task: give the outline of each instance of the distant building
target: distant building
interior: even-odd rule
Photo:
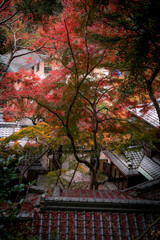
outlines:
[[[32,72],[37,75],[42,79],[45,78],[45,71],[44,73],[45,65],[45,61],[47,58],[47,56],[45,55],[34,52],[32,52],[26,49],[23,49],[15,52],[14,56],[18,56],[12,60],[7,72],[17,72],[21,70],[22,69],[24,69],[30,72]],[[7,53],[3,55],[1,55],[1,60],[3,64],[7,65],[11,55],[11,53]]]
[[[136,107],[128,107],[128,110],[132,116],[136,116],[134,117],[141,119],[148,124],[154,127],[158,128],[160,127],[160,123],[159,120],[158,115],[154,106],[153,103],[150,103],[148,107],[148,108],[149,109],[144,112],[145,105],[139,105],[139,106],[135,108]],[[160,99],[158,99],[158,102],[160,102]]]
[[[3,112],[0,112],[0,139],[8,137],[14,133],[20,131],[22,128],[33,124],[30,120],[26,118],[23,119],[19,122],[6,122],[3,117]],[[44,156],[34,163],[32,164],[26,172],[24,177],[29,181],[32,181],[38,178],[38,175],[42,174],[46,174],[48,170],[48,166],[49,166],[47,155]],[[24,159],[22,160],[20,165],[18,167],[19,171],[21,172],[27,164],[30,164],[36,160],[36,158],[38,158],[40,154],[33,154],[31,153],[33,152],[29,151],[23,155]],[[18,143],[23,147],[28,143],[35,143],[35,141],[30,141],[29,142],[28,137],[23,137],[22,139],[18,140]],[[14,141],[10,141],[9,144],[11,147],[14,143]]]
[[[103,160],[101,163],[101,170],[103,170],[112,182],[113,181],[117,185],[119,189],[125,189],[147,180],[152,181],[160,178],[160,147],[159,143],[152,143],[156,148],[152,148],[144,141],[139,141],[140,147],[132,146],[127,149],[123,154],[117,154],[113,151],[103,151],[104,155]],[[145,112],[144,109],[146,106],[140,104],[137,108],[133,107],[128,108],[128,110],[131,114],[131,118],[134,122],[134,118],[140,119],[146,123],[146,128],[148,124],[158,130],[157,131],[157,138],[159,138],[158,132],[160,125],[158,116],[155,108],[151,102]]]
[[[139,119],[145,123],[146,124],[146,128],[149,126],[154,128],[157,140],[158,139],[160,139],[160,133],[159,131],[160,127],[160,123],[158,115],[153,103],[150,103],[147,107],[147,109],[145,109],[146,107],[146,105],[139,105],[139,106],[135,108],[133,107],[129,107],[128,110],[130,112],[131,116],[131,121],[135,122],[134,121],[135,119]],[[158,155],[160,160],[160,145],[159,141],[151,143],[156,147],[155,149],[151,149],[145,141],[141,141],[141,143],[143,146],[144,152],[148,157],[153,158]],[[159,103],[160,105],[160,99],[156,99]]]
[[[133,151],[129,150],[130,151],[126,151],[124,155],[119,155],[111,151],[106,151],[102,152],[104,153],[106,157],[106,161],[103,162],[103,169],[106,173],[110,180],[113,181],[116,186],[120,189],[125,189],[131,187],[148,180],[155,180],[160,178],[160,158],[157,156],[153,157],[155,158],[150,158],[143,153],[143,150],[135,151],[134,149]]]
[[[19,131],[21,128],[19,124],[17,123],[19,122],[6,122],[3,117],[3,112],[0,112],[0,138],[4,138],[9,136],[13,134],[15,132]]]

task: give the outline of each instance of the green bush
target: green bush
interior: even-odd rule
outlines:
[[[14,155],[12,156],[10,156],[6,159],[0,159],[0,184],[1,188],[0,197],[0,204],[4,203],[4,202],[8,203],[9,206],[11,206],[15,200],[15,198],[18,193],[19,192],[24,190],[26,186],[25,184],[18,184],[18,179],[17,168],[20,163],[22,159],[23,158],[16,159]]]

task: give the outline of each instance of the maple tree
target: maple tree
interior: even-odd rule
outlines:
[[[82,117],[81,112],[83,102],[79,93],[81,88],[89,75],[92,73],[95,68],[101,64],[103,66],[105,62],[112,62],[116,59],[115,52],[111,47],[111,44],[98,44],[92,40],[94,39],[91,35],[96,31],[109,38],[113,37],[116,33],[111,31],[110,27],[108,27],[108,31],[104,31],[103,24],[99,21],[94,21],[96,12],[96,5],[92,1],[88,3],[77,1],[75,2],[65,1],[65,6],[59,19],[56,19],[56,23],[46,23],[44,27],[37,30],[42,37],[38,39],[37,44],[44,41],[47,41],[47,46],[45,46],[47,53],[53,56],[53,60],[59,62],[59,69],[55,69],[48,78],[41,82],[34,76],[22,70],[20,73],[8,73],[3,84],[5,91],[3,96],[8,102],[8,109],[10,112],[17,107],[22,107],[22,108],[28,104],[29,110],[27,114],[36,115],[41,112],[41,116],[48,122],[55,125],[60,126],[58,135],[65,134],[70,140],[72,145],[74,154],[76,159],[79,163],[83,163],[87,165],[96,179],[96,173],[93,165],[89,162],[79,157],[76,150],[76,145],[78,142],[78,138],[79,132],[78,123]],[[18,86],[16,90],[15,86],[16,82]],[[20,83],[18,85],[19,79],[21,79]]]
[[[123,26],[109,24],[111,19],[107,19],[105,15],[101,14],[104,9],[102,6],[93,1],[71,1],[67,0],[63,2],[64,6],[63,11],[59,16],[52,17],[37,29],[38,40],[32,45],[36,48],[43,43],[43,51],[50,56],[50,61],[57,65],[47,78],[42,81],[34,75],[23,70],[16,73],[7,73],[2,84],[4,91],[2,100],[7,100],[9,106],[5,110],[5,114],[10,120],[15,116],[21,118],[22,116],[42,119],[54,127],[53,132],[56,132],[56,138],[60,140],[64,145],[69,139],[72,146],[74,155],[78,163],[84,163],[90,170],[92,174],[92,180],[91,187],[97,188],[98,184],[96,173],[99,165],[99,144],[103,144],[105,140],[118,139],[118,133],[123,133],[126,114],[123,106],[120,101],[124,104],[123,98],[118,98],[118,88],[122,82],[116,75],[116,70],[120,65],[120,58],[117,54],[121,46],[119,40],[123,39],[126,33]],[[96,160],[96,164],[88,161],[79,157],[76,147],[80,143],[91,147],[95,150],[93,155]],[[105,68],[109,70],[109,77],[106,79],[99,79],[98,74],[92,72],[98,68]],[[115,5],[107,1],[106,10],[111,15],[115,13]],[[90,77],[96,81],[89,81]]]
[[[122,105],[119,98],[115,98],[115,94],[117,94],[117,81],[110,77],[97,74],[93,73],[95,74],[91,74],[90,78],[86,80],[83,86],[79,92],[79,94],[82,98],[84,102],[83,109],[83,113],[79,124],[81,136],[81,142],[86,142],[83,144],[87,144],[87,138],[89,141],[88,145],[92,148],[91,155],[91,160],[90,162],[93,166],[97,175],[99,170],[100,162],[100,152],[103,146],[109,148],[113,142],[118,141],[125,141],[126,135],[124,128],[129,124],[127,119],[128,113],[126,109]],[[91,185],[95,184],[96,188],[98,188],[98,185],[104,183],[99,181],[95,182],[97,179],[92,179]],[[123,137],[121,135],[123,131]]]

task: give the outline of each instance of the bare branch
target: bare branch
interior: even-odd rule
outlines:
[[[96,114],[97,112],[97,114],[103,110],[109,110],[106,106],[104,107],[103,107],[97,110]]]
[[[76,80],[78,76],[78,70],[75,56],[71,45],[70,40],[69,32],[67,27],[66,20],[64,20],[66,32],[67,33],[68,45],[70,49],[72,58],[73,58],[75,68],[76,76]]]
[[[56,169],[55,172],[57,177],[56,184],[54,185],[58,185],[59,180],[61,184],[64,188],[65,187],[60,177],[61,175],[61,167],[59,161],[55,158],[54,157],[54,162],[55,160],[59,167],[59,172],[58,174]]]
[[[143,231],[143,233],[137,238],[135,239],[138,240],[142,239],[145,235],[154,225],[160,221],[160,217],[158,217],[154,222],[147,227],[145,231]]]
[[[26,99],[30,99],[34,101],[39,105],[47,110],[58,118],[64,127],[66,127],[66,126],[62,118],[55,112],[47,106],[44,104],[44,100],[43,103],[41,102],[37,99],[33,97],[27,96],[21,98]]]
[[[0,4],[0,8],[2,8],[8,1],[10,5],[10,0],[2,0],[4,1]]]
[[[75,169],[70,181],[68,185],[68,189],[69,188],[73,180],[78,168],[79,164],[79,162],[78,162]]]
[[[90,109],[90,108],[86,106],[85,108],[92,113],[94,112]]]
[[[102,55],[100,59],[90,70],[87,75],[88,75],[101,63],[103,59],[106,52],[106,48],[105,48]]]
[[[71,71],[71,70],[72,69],[67,66],[65,64],[62,58],[59,56],[58,59],[62,64],[65,68]],[[56,54],[59,55],[59,53],[55,44],[54,42],[54,49],[56,50]],[[52,48],[53,50],[53,47]]]
[[[8,8],[8,6],[10,5],[10,1],[9,0],[4,0],[0,5],[0,7],[1,9],[0,9],[0,13],[5,10],[5,9]],[[6,6],[4,6],[6,4]],[[8,2],[8,3],[7,2]],[[7,3],[7,4],[6,3]],[[4,7],[3,6],[4,6]]]
[[[4,20],[0,22],[1,25],[4,24],[13,18],[19,11],[16,11],[13,15]]]
[[[92,104],[92,102],[83,94],[79,91],[78,90],[78,94],[82,96],[82,98],[84,98],[91,106]]]
[[[104,95],[112,89],[114,89],[114,87],[109,87],[111,88],[106,89],[97,100],[96,104],[98,104],[100,100],[101,100]]]
[[[87,74],[89,70],[89,61],[90,61],[89,57],[89,53],[87,39],[87,23],[88,25],[89,16],[91,12],[92,9],[92,7],[87,15],[87,18],[85,24],[85,44],[87,56],[86,70]]]

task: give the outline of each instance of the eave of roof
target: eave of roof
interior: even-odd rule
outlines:
[[[114,163],[115,166],[126,176],[134,176],[139,175],[138,171],[135,169],[130,169],[124,164],[120,158],[118,158],[118,156],[114,154],[109,151],[104,151],[104,154],[107,155],[105,156],[109,158],[112,163]]]
[[[127,194],[131,196],[138,197],[142,198],[143,199],[155,200],[160,201],[160,178],[158,179],[144,182],[127,189],[123,190],[122,192]]]
[[[55,197],[50,197],[46,199],[41,198],[41,210],[57,210],[62,209],[60,210],[65,210],[69,209],[70,211],[74,210],[75,211],[97,211],[101,212],[112,211],[117,212],[115,211],[122,212],[122,211],[129,212],[133,211],[135,212],[139,211],[146,212],[160,212],[160,201],[148,200],[141,200],[111,199],[113,200],[106,199],[102,199],[83,198]]]
[[[159,164],[145,155],[144,156],[141,163],[139,169],[138,167],[138,171],[142,173],[148,180],[158,179],[160,176],[160,164]]]

